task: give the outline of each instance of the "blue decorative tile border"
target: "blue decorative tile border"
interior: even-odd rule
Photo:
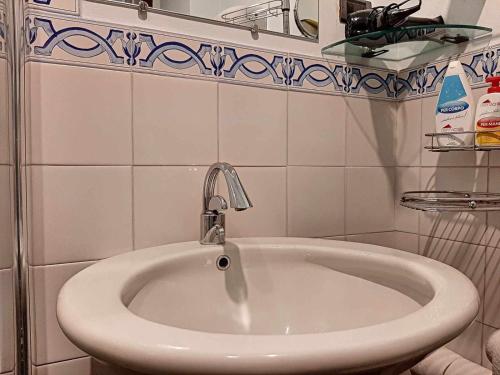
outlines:
[[[306,81],[314,87],[323,88],[330,87],[332,92],[342,94],[358,95],[364,91],[369,95],[382,96],[389,98],[396,98],[395,86],[397,79],[395,72],[389,71],[371,71],[367,68],[352,66],[342,63],[333,61],[326,65],[319,60],[308,64],[301,58],[293,58],[291,71],[295,72],[291,85],[294,89],[303,87]],[[318,76],[314,76],[315,72]]]
[[[397,78],[394,72],[374,72],[362,67],[349,66],[344,63],[315,60],[314,64],[307,58],[268,51],[260,51],[232,45],[221,45],[217,42],[189,40],[177,36],[151,33],[114,26],[89,23],[67,19],[56,18],[47,15],[27,17],[25,26],[27,53],[30,60],[52,59],[89,64],[105,65],[144,71],[151,70],[182,74],[196,75],[201,78],[242,81],[252,84],[262,84],[285,88],[327,91],[333,94],[362,95],[372,95],[392,99],[396,97],[395,85]]]
[[[85,58],[91,58],[103,54],[107,55],[111,63],[116,64],[124,64],[124,58],[116,53],[113,46],[115,42],[119,39],[123,40],[124,32],[120,30],[110,29],[108,36],[102,36],[91,30],[81,27],[69,27],[56,30],[50,20],[36,17],[34,20],[34,27],[30,28],[30,40],[36,41],[38,31],[43,31],[49,38],[41,45],[33,47],[35,55],[46,56],[51,56],[54,49],[58,47],[70,55]],[[71,43],[67,39],[76,36],[91,40],[95,45],[91,47],[80,47]]]
[[[99,24],[73,19],[58,18],[46,15],[27,17],[25,26],[28,58],[34,60],[54,60],[90,65],[100,65],[143,72],[152,71],[162,73],[194,76],[198,78],[240,82],[299,90],[319,91],[339,95],[365,96],[391,100],[397,100],[435,94],[439,91],[447,66],[446,60],[404,71],[400,73],[351,65],[341,62],[269,51],[263,51],[211,41],[198,40],[176,35],[128,29],[122,26]],[[500,46],[482,52],[465,55],[462,59],[465,70],[474,86],[483,84],[486,77],[500,74],[499,63]]]
[[[404,97],[409,98],[424,95],[434,95],[438,93],[448,66],[447,61],[443,61],[405,71],[399,74],[397,82],[397,97],[400,98]],[[495,46],[478,53],[467,54],[460,58],[464,69],[469,79],[472,86],[482,85],[487,77],[500,75],[499,56],[500,58],[500,46]]]
[[[224,63],[229,62],[226,69],[223,70],[224,78],[235,78],[237,73],[240,72],[250,79],[255,80],[259,80],[271,76],[274,84],[281,85],[284,83],[284,78],[282,73],[280,76],[279,66],[283,64],[285,59],[284,56],[280,56],[274,55],[272,61],[267,60],[263,57],[254,53],[246,54],[238,56],[238,54],[235,48],[228,47],[224,47],[224,52],[223,59]],[[246,65],[250,63],[253,63],[260,66],[262,70],[253,70]]]

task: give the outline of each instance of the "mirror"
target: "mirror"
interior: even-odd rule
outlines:
[[[318,1],[314,0],[296,0],[294,10],[294,19],[298,29],[304,37],[315,39],[319,39],[319,6]]]
[[[143,0],[151,8],[164,10],[169,12],[201,18],[228,24],[249,27],[257,31],[272,32],[318,40],[319,20],[319,0],[260,0],[216,0],[212,1],[202,0]],[[142,0],[116,0],[128,3],[138,3]]]

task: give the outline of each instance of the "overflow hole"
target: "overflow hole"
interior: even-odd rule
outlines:
[[[231,261],[229,257],[225,255],[222,255],[218,257],[216,263],[218,269],[222,271],[229,269]]]

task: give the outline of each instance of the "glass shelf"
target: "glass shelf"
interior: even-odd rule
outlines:
[[[432,51],[474,40],[487,35],[493,32],[491,28],[469,25],[454,25],[427,25],[403,27],[394,28],[353,37],[328,45],[322,49],[322,53],[326,55],[350,57],[374,58],[385,61],[399,61],[431,52]]]

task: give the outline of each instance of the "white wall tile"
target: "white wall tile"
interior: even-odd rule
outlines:
[[[394,143],[396,124],[396,103],[392,102],[369,100],[358,98],[349,98],[346,100],[347,110],[347,135],[346,148],[347,152],[346,157],[348,166],[393,166],[395,161],[394,148]]]
[[[237,172],[248,195],[253,205],[253,207],[244,211],[237,212],[230,208],[226,212],[226,235],[229,237],[245,237],[286,236],[287,231],[286,228],[287,223],[286,210],[286,184],[287,180],[285,167],[239,167]],[[227,193],[227,188],[222,176],[219,176],[219,188],[222,196],[226,199],[229,205],[229,199]]]
[[[346,236],[346,240],[352,242],[365,243],[402,250],[418,254],[419,250],[419,236],[415,234],[402,232],[390,231],[391,232],[367,233]]]
[[[490,327],[486,325],[483,325],[483,337],[482,358],[482,366],[486,368],[491,370],[492,369],[492,365],[488,358],[487,359],[486,349],[486,345],[487,345],[490,338],[498,329],[496,328]]]
[[[299,237],[328,237],[344,234],[344,168],[322,167],[288,167],[288,235]]]
[[[392,231],[394,228],[394,210],[395,191],[394,168],[372,167],[374,168],[347,168],[346,173],[346,234],[352,234],[374,232]]]
[[[92,371],[92,363],[90,357],[82,358],[60,362],[50,364],[41,366],[33,366],[33,375],[95,375]]]
[[[397,104],[397,125],[395,135],[395,152],[396,164],[399,166],[420,166],[420,156],[422,151],[421,134],[422,100],[409,100]]]
[[[30,63],[28,67],[30,80],[29,93],[29,102],[31,114],[29,118],[30,126],[29,136],[31,140],[31,162],[35,164],[62,164],[71,165],[75,164],[96,165],[109,164],[131,164],[132,158],[131,123],[131,77],[130,73],[107,70],[68,66],[56,64]]]
[[[10,371],[14,369],[15,357],[15,342],[14,338],[15,334],[14,323],[15,325],[14,316],[13,274],[11,270],[2,270],[0,273],[0,352],[0,373]]]
[[[204,179],[208,167],[134,167],[134,220],[135,248],[137,249],[169,243],[186,241],[199,239],[200,217],[202,210],[202,195]]]
[[[419,236],[413,233],[408,233],[396,231],[393,234],[393,242],[392,246],[393,248],[418,254],[419,252]]]
[[[71,277],[92,264],[89,262],[84,263],[76,263],[60,265],[30,267],[30,298],[32,302],[30,306],[32,333],[32,360],[35,365],[39,365],[81,357],[87,355],[69,341],[59,326],[56,313],[57,299],[59,292],[62,287]]]
[[[107,363],[99,361],[92,357],[91,364],[91,375],[137,375],[137,372],[127,369],[119,367],[115,365],[111,365]]]
[[[287,153],[286,149],[287,137],[287,92],[282,90],[267,89],[227,84],[219,84],[219,159],[234,165],[259,166],[286,166]]]
[[[37,265],[94,260],[106,258],[132,249],[132,184],[131,167],[73,167],[51,166],[34,166],[30,168],[29,186],[29,206],[30,212],[29,221],[30,233],[29,244],[30,264]]]
[[[360,243],[364,243],[369,244],[386,247],[392,247],[393,243],[393,231],[388,232],[368,233],[361,234],[349,235],[346,236],[346,241]]]
[[[2,165],[0,165],[0,240],[0,269],[10,268],[13,262],[12,259],[14,252],[13,247],[14,245],[13,230],[15,224],[13,221],[13,197],[11,194],[11,167]]]
[[[486,262],[485,285],[485,304],[484,323],[496,328],[500,329],[500,248],[495,248],[489,247],[486,251]]]
[[[463,333],[447,345],[447,347],[460,355],[465,358],[469,360],[478,364],[481,364],[482,360],[482,324],[477,322],[473,322]]]
[[[338,96],[324,95],[290,91],[288,102],[288,165],[328,166],[345,166],[345,142],[346,108],[345,98]]]
[[[488,227],[485,236],[485,243],[489,246],[496,247],[500,247],[500,212],[494,211],[487,213],[487,219]],[[489,168],[488,188],[488,192],[499,194],[500,192],[500,168]]]
[[[212,82],[134,73],[133,78],[133,117],[134,139],[134,163],[140,165],[207,165],[217,161],[217,84]]]
[[[452,166],[488,166],[488,152],[482,152],[467,151],[461,152],[440,152],[438,153],[425,150],[424,146],[431,145],[430,138],[425,136],[425,133],[431,133],[436,132],[435,123],[435,110],[438,98],[437,96],[422,98],[422,145],[421,166],[437,166],[441,167]]]
[[[10,155],[11,149],[10,142],[9,104],[8,97],[9,99],[9,90],[8,83],[9,85],[7,59],[3,58],[0,61],[0,164],[9,164],[11,159]]]
[[[460,241],[474,243],[485,243],[486,221],[486,215],[484,212],[472,213],[463,212],[453,213],[440,213],[422,212],[420,215],[420,234],[435,237],[443,238],[456,241]],[[421,190],[440,190],[463,191],[486,191],[487,185],[487,168],[438,168],[426,167],[421,169]]]
[[[397,167],[395,170],[396,177],[395,200],[395,230],[413,233],[418,233],[419,227],[419,211],[404,207],[400,205],[401,198],[404,192],[420,190],[420,167]]]
[[[500,167],[500,152],[496,151],[492,151],[494,152],[490,152],[489,157],[489,165],[495,167]]]
[[[479,315],[476,318],[480,321],[484,305],[485,289],[485,282],[486,250],[485,246],[471,244],[443,239],[420,236],[420,254],[426,257],[440,261],[453,267],[465,274],[475,285],[481,299],[481,307]]]

